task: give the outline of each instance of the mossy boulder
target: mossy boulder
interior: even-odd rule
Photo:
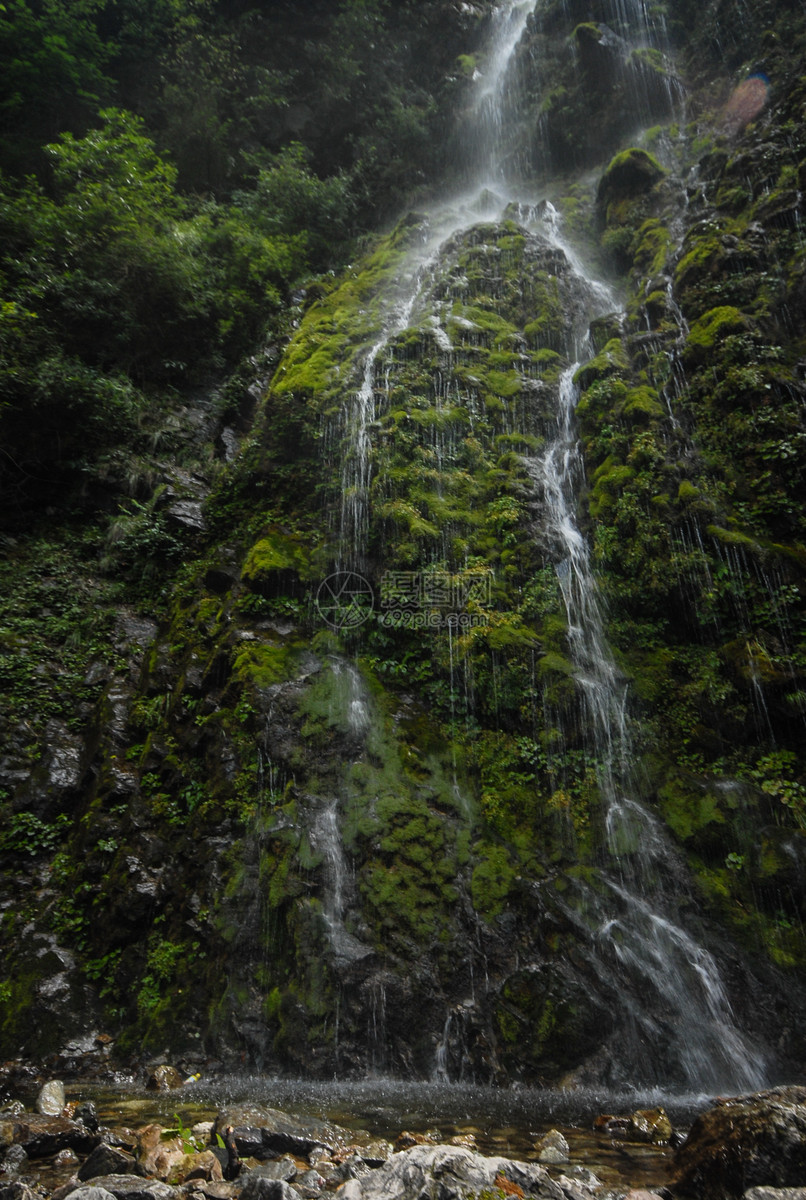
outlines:
[[[271,528],[249,550],[242,569],[242,580],[252,590],[264,595],[280,594],[301,580],[312,580],[317,574],[311,562],[310,543],[306,544],[301,537],[287,532],[279,528]]]
[[[719,306],[706,312],[691,326],[684,350],[684,360],[687,365],[698,365],[706,361],[716,344],[731,334],[744,332],[749,329],[749,322],[742,312],[734,306]]]
[[[604,210],[608,209],[612,202],[637,197],[649,192],[665,175],[664,169],[653,155],[641,148],[631,147],[619,153],[612,159],[600,181],[597,191],[597,201]]]

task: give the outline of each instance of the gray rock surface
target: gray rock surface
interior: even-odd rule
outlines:
[[[381,1167],[362,1178],[349,1180],[338,1191],[339,1200],[464,1200],[488,1190],[501,1187],[503,1182],[516,1185],[525,1195],[543,1200],[563,1200],[564,1193],[540,1164],[520,1162],[500,1157],[484,1157],[463,1147],[418,1145],[395,1155]]]

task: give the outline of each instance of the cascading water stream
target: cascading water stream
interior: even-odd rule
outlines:
[[[486,65],[478,80],[469,141],[474,150],[475,167],[471,184],[472,199],[466,194],[457,205],[434,209],[420,245],[412,250],[396,297],[387,310],[381,333],[365,357],[360,385],[342,412],[344,457],[342,469],[338,569],[357,570],[362,569],[369,524],[369,493],[372,471],[372,449],[371,430],[375,415],[376,374],[379,360],[392,339],[409,325],[432,268],[439,258],[440,248],[451,235],[477,221],[486,183],[503,179],[503,169],[499,160],[504,109],[503,89],[510,61],[536,0],[506,0],[495,9]],[[438,344],[448,351],[451,346],[437,315],[430,318]]]
[[[641,805],[631,770],[632,757],[626,713],[627,688],[607,644],[601,600],[590,562],[588,546],[575,521],[574,513],[584,470],[574,428],[576,364],[565,371],[560,380],[556,438],[532,465],[533,475],[544,496],[546,525],[560,557],[557,571],[568,620],[568,644],[582,701],[585,748],[595,763],[602,804],[608,862],[599,877],[609,891],[609,898],[589,897],[598,919],[592,942],[594,960],[614,960],[621,974],[638,985],[644,999],[640,1010],[633,1013],[637,1041],[661,1043],[685,1085],[692,1088],[755,1088],[764,1082],[764,1061],[737,1030],[717,964],[709,952],[660,908],[674,908],[671,890],[663,887],[680,868],[661,824]]]

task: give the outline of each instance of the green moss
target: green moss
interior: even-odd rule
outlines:
[[[740,310],[732,306],[719,306],[703,314],[690,328],[684,351],[684,359],[688,364],[693,365],[703,362],[708,358],[717,343],[729,335],[748,330],[748,320]]]
[[[598,25],[592,22],[584,22],[577,25],[574,30],[573,35],[576,40],[580,42],[592,42],[598,44],[602,41],[603,37],[602,31]]]
[[[665,412],[659,400],[657,392],[651,388],[645,386],[632,389],[627,393],[620,413],[634,424],[644,424],[664,418]]]
[[[471,892],[474,908],[488,920],[498,915],[503,909],[516,875],[516,870],[508,850],[501,846],[485,846],[482,850],[483,856],[474,869],[471,882]]]
[[[589,388],[595,382],[607,378],[612,375],[627,371],[630,365],[623,341],[619,338],[612,338],[595,357],[578,369],[574,377],[575,382],[582,390]]]
[[[665,174],[664,169],[653,155],[641,148],[633,147],[623,150],[611,160],[603,175],[598,187],[597,198],[600,204],[607,206],[620,199],[637,196],[651,189]]]
[[[663,270],[669,253],[673,244],[673,239],[667,227],[659,219],[651,218],[642,223],[633,237],[630,249],[634,269],[645,276],[657,275]]]
[[[268,531],[250,549],[242,569],[242,577],[245,583],[256,590],[263,590],[275,587],[291,574],[303,580],[310,580],[317,577],[317,571],[312,567],[310,540],[305,541],[300,536],[289,534],[276,527]]]
[[[718,798],[712,793],[699,786],[684,783],[682,779],[672,779],[659,790],[659,800],[665,821],[681,841],[689,840],[709,825],[724,825],[726,818],[721,810]]]

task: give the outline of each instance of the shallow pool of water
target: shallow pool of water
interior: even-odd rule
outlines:
[[[362,1130],[393,1141],[404,1129],[414,1133],[436,1130],[444,1140],[458,1134],[473,1134],[480,1152],[536,1161],[535,1142],[552,1127],[562,1129],[569,1143],[572,1165],[591,1168],[605,1185],[616,1188],[660,1186],[668,1181],[672,1162],[671,1149],[620,1140],[593,1129],[594,1120],[602,1114],[628,1115],[637,1109],[663,1107],[677,1130],[685,1131],[695,1115],[709,1104],[710,1096],[671,1096],[658,1093],[599,1093],[580,1090],[558,1091],[521,1088],[499,1089],[435,1083],[415,1083],[381,1078],[355,1082],[324,1082],[289,1080],[254,1075],[213,1077],[167,1093],[147,1092],[132,1084],[112,1090],[77,1085],[68,1089],[70,1099],[94,1099],[103,1124],[141,1125],[152,1120],[170,1126],[178,1114],[184,1125],[211,1118],[223,1107],[252,1102],[296,1114],[327,1119],[352,1131]],[[555,1177],[568,1167],[550,1167]]]

